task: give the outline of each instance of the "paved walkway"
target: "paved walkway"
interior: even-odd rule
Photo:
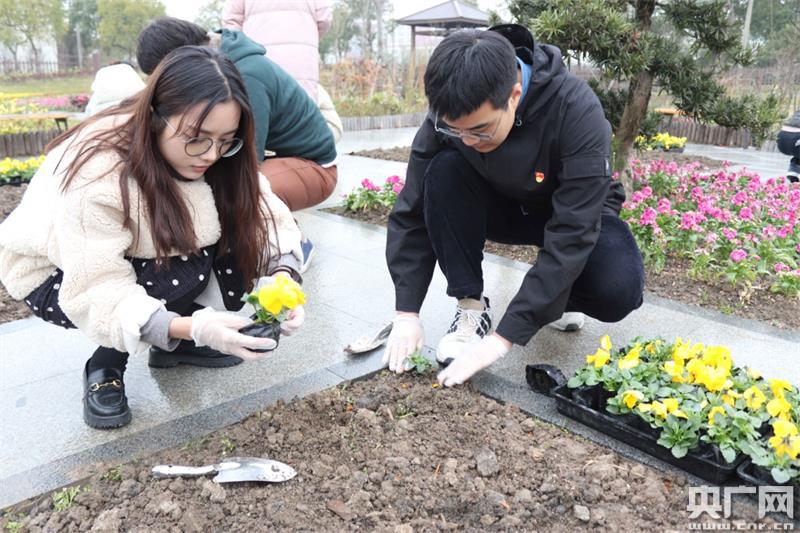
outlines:
[[[319,248],[312,267],[305,277],[308,295],[307,322],[301,335],[282,339],[280,348],[266,360],[218,370],[184,367],[164,370],[150,369],[143,358],[131,360],[125,380],[134,417],[131,425],[116,431],[97,431],[84,426],[81,414],[81,370],[94,346],[77,331],[66,331],[33,318],[0,325],[0,508],[83,477],[94,463],[119,461],[178,444],[234,422],[282,398],[288,400],[379,369],[380,351],[362,357],[343,354],[342,347],[390,318],[393,313],[393,289],[384,261],[385,230],[318,211],[298,213],[298,222]],[[594,352],[599,338],[607,332],[618,345],[640,335],[676,336],[731,346],[736,362],[753,366],[768,376],[779,376],[800,384],[797,349],[800,333],[779,331],[764,325],[674,303],[648,295],[645,305],[620,323],[606,324],[588,319],[585,329],[575,334],[544,330],[526,347],[515,347],[509,355],[474,380],[487,394],[517,403],[531,412],[603,442],[603,437],[556,414],[551,400],[528,391],[524,376],[525,365],[534,362],[551,362],[568,374],[582,365],[585,354]],[[526,271],[525,264],[489,255],[485,262],[486,294],[491,296],[498,316],[513,296]],[[444,295],[444,278],[438,270],[422,312],[429,346],[434,346],[453,318],[454,302]],[[331,204],[366,176],[375,179],[402,172],[405,165],[344,155],[340,161],[341,180]],[[382,141],[375,140],[375,131],[365,136],[363,148],[373,141],[387,147],[409,143],[414,130],[384,131]],[[346,134],[341,153],[359,148],[359,139]],[[651,463],[658,463],[622,446],[624,452]]]

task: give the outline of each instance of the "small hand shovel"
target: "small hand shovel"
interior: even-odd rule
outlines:
[[[288,465],[278,461],[252,457],[229,457],[219,463],[197,467],[176,465],[157,465],[151,470],[154,477],[162,478],[179,477],[197,477],[217,473],[213,480],[218,483],[251,481],[272,482],[283,482],[295,477],[297,473],[295,469]]]
[[[382,326],[373,336],[362,336],[355,341],[344,348],[344,352],[351,354],[357,354],[369,352],[379,347],[385,343],[392,329],[393,323],[390,321]]]

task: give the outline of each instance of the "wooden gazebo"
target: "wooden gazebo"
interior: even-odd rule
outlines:
[[[396,23],[411,26],[411,57],[415,57],[417,35],[444,36],[458,29],[473,27],[487,27],[489,22],[489,14],[473,6],[457,0],[450,0],[396,20]]]

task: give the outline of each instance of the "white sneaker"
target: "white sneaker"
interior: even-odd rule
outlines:
[[[560,319],[549,324],[548,325],[553,328],[562,331],[566,331],[568,332],[580,330],[584,324],[584,314],[577,312],[565,312]]]
[[[447,333],[440,340],[437,347],[436,358],[439,363],[446,366],[462,353],[466,347],[481,340],[486,335],[492,331],[492,319],[489,298],[483,297],[483,309],[477,308],[468,308],[464,306],[481,306],[476,300],[459,300],[455,317]]]

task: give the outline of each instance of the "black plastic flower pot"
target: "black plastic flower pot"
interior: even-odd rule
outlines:
[[[276,348],[280,335],[280,322],[262,323],[256,322],[240,329],[239,332],[248,335],[263,338],[270,338],[276,341]],[[264,353],[272,350],[252,349],[251,351],[259,353]]]
[[[658,444],[660,430],[650,427],[648,423],[636,415],[636,420],[627,416],[620,416],[580,403],[591,394],[587,391],[578,391],[581,402],[573,396],[578,389],[569,389],[566,385],[557,387],[551,391],[551,395],[556,401],[559,412],[584,424],[654,456],[670,464],[674,465],[715,484],[722,484],[736,474],[736,469],[746,457],[740,453],[732,463],[726,463],[720,454],[719,459],[706,457],[692,451],[682,458],[676,458],[670,450]],[[599,402],[599,391],[595,390],[595,402]]]
[[[6,178],[2,180],[0,180],[0,185],[16,186],[20,186],[23,182],[22,177],[20,176],[12,176]]]
[[[793,486],[794,502],[795,513],[800,506],[800,484],[796,483],[779,483],[774,480],[769,470],[759,465],[754,464],[748,459],[738,466],[736,472],[740,480],[749,485],[754,486]]]
[[[599,403],[599,397],[601,386],[599,385],[583,386],[569,389],[572,399],[578,404],[593,409],[598,409]]]

